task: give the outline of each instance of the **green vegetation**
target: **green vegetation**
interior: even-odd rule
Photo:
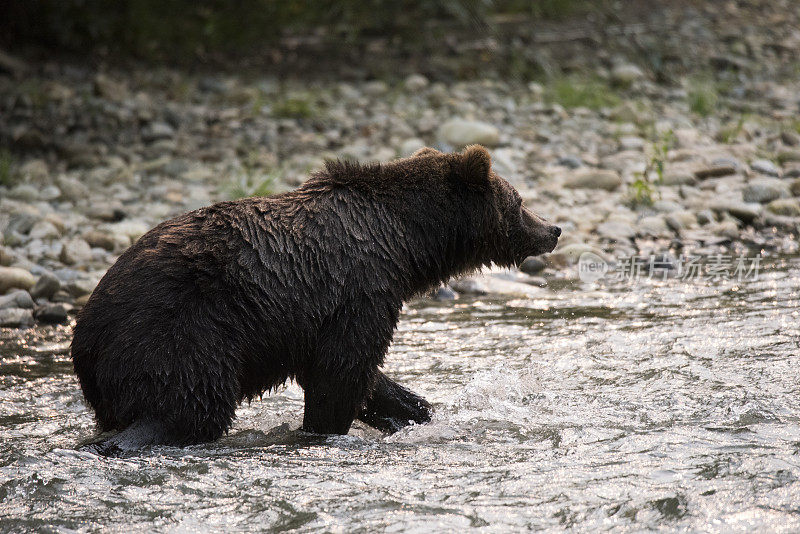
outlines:
[[[643,173],[637,173],[636,178],[629,187],[627,204],[633,209],[651,206],[660,195],[658,188],[663,182],[668,153],[675,143],[675,137],[673,131],[669,130],[658,137],[648,151],[648,161]]]
[[[303,97],[290,97],[275,102],[272,107],[272,115],[277,118],[292,118],[299,119],[312,117],[315,113],[315,106],[309,98]]]
[[[147,58],[164,57],[178,58],[207,57],[207,53],[252,51],[258,45],[273,44],[285,34],[308,33],[327,36],[331,43],[352,42],[363,37],[383,35],[411,40],[418,39],[421,31],[431,31],[419,23],[430,20],[445,22],[449,32],[453,23],[466,30],[484,29],[491,25],[495,16],[510,15],[526,15],[535,19],[559,18],[571,13],[577,8],[593,4],[587,0],[438,0],[430,2],[411,0],[280,0],[205,0],[201,2],[150,0],[28,0],[24,2],[11,2],[4,10],[5,19],[15,22],[0,32],[0,45],[16,44],[25,41],[58,49],[77,51],[99,49],[132,54]]]
[[[275,170],[265,173],[251,172],[245,171],[237,172],[228,185],[224,188],[223,192],[227,198],[232,200],[257,196],[269,196],[275,192],[275,185],[281,175],[280,171]]]
[[[605,107],[610,107],[620,104],[620,99],[608,85],[596,79],[581,79],[574,77],[557,79],[546,88],[545,95],[547,100],[552,103],[557,103],[566,108],[583,107],[596,110]]]
[[[14,184],[15,179],[13,170],[14,162],[11,153],[6,149],[2,149],[0,152],[0,185],[10,187]]]
[[[718,141],[729,144],[735,142],[744,130],[744,124],[748,118],[747,114],[741,114],[736,123],[729,124],[720,129],[716,137]]]
[[[258,153],[250,152],[244,158],[239,169],[233,171],[230,181],[222,187],[222,194],[231,200],[259,196],[268,196],[274,193],[276,185],[283,175],[283,171],[278,168],[265,167],[259,160]]]
[[[719,102],[719,91],[717,86],[712,81],[706,80],[693,80],[690,85],[687,96],[689,105],[691,111],[705,117],[710,115],[717,109]]]
[[[636,179],[629,186],[627,205],[633,209],[650,206],[654,203],[657,192],[655,185],[647,179],[645,175],[641,173],[637,173]]]

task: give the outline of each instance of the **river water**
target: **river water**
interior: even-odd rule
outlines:
[[[437,410],[433,422],[386,436],[358,425],[345,437],[318,438],[297,432],[302,416],[302,392],[295,386],[240,408],[233,432],[215,444],[182,448],[157,447],[126,458],[102,458],[75,450],[77,444],[93,435],[92,417],[82,401],[68,354],[69,328],[0,332],[0,531],[239,532],[258,530],[314,532],[402,532],[461,531],[502,532],[549,529],[642,531],[652,529],[729,532],[739,530],[800,531],[800,390],[797,356],[800,343],[800,259],[783,258],[764,263],[758,281],[644,280],[614,283],[555,282],[534,299],[468,298],[449,303],[416,302],[405,309],[386,366],[387,373],[430,399]]]

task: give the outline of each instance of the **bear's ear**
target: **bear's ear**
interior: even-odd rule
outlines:
[[[424,147],[419,149],[412,154],[412,157],[426,156],[431,155],[441,155],[442,153],[434,148],[428,147]]]
[[[481,185],[488,182],[491,165],[491,158],[487,150],[482,145],[470,145],[464,149],[462,153],[457,156],[458,159],[453,170],[455,175],[461,180],[469,184],[476,185]]]

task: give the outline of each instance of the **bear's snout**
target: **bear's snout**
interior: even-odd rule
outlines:
[[[553,225],[549,225],[547,229],[547,236],[546,243],[547,241],[546,251],[544,251],[548,253],[553,251],[557,245],[559,236],[561,235],[561,228],[557,226]]]
[[[553,251],[557,245],[561,233],[561,229],[558,225],[551,224],[528,209],[523,206],[522,213],[523,224],[526,229],[526,235],[524,249],[523,253],[524,257],[548,253]]]

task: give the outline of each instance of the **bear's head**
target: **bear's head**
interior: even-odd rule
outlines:
[[[446,176],[444,180],[448,198],[459,200],[453,203],[457,209],[468,212],[464,214],[470,221],[472,239],[476,254],[475,260],[482,264],[494,264],[508,267],[517,265],[529,256],[534,256],[550,252],[556,247],[561,231],[559,227],[548,222],[531,211],[524,205],[517,190],[492,170],[490,154],[481,145],[471,145],[459,153],[443,153],[428,147],[420,149],[410,158],[429,159],[432,166],[439,169],[444,167]]]

